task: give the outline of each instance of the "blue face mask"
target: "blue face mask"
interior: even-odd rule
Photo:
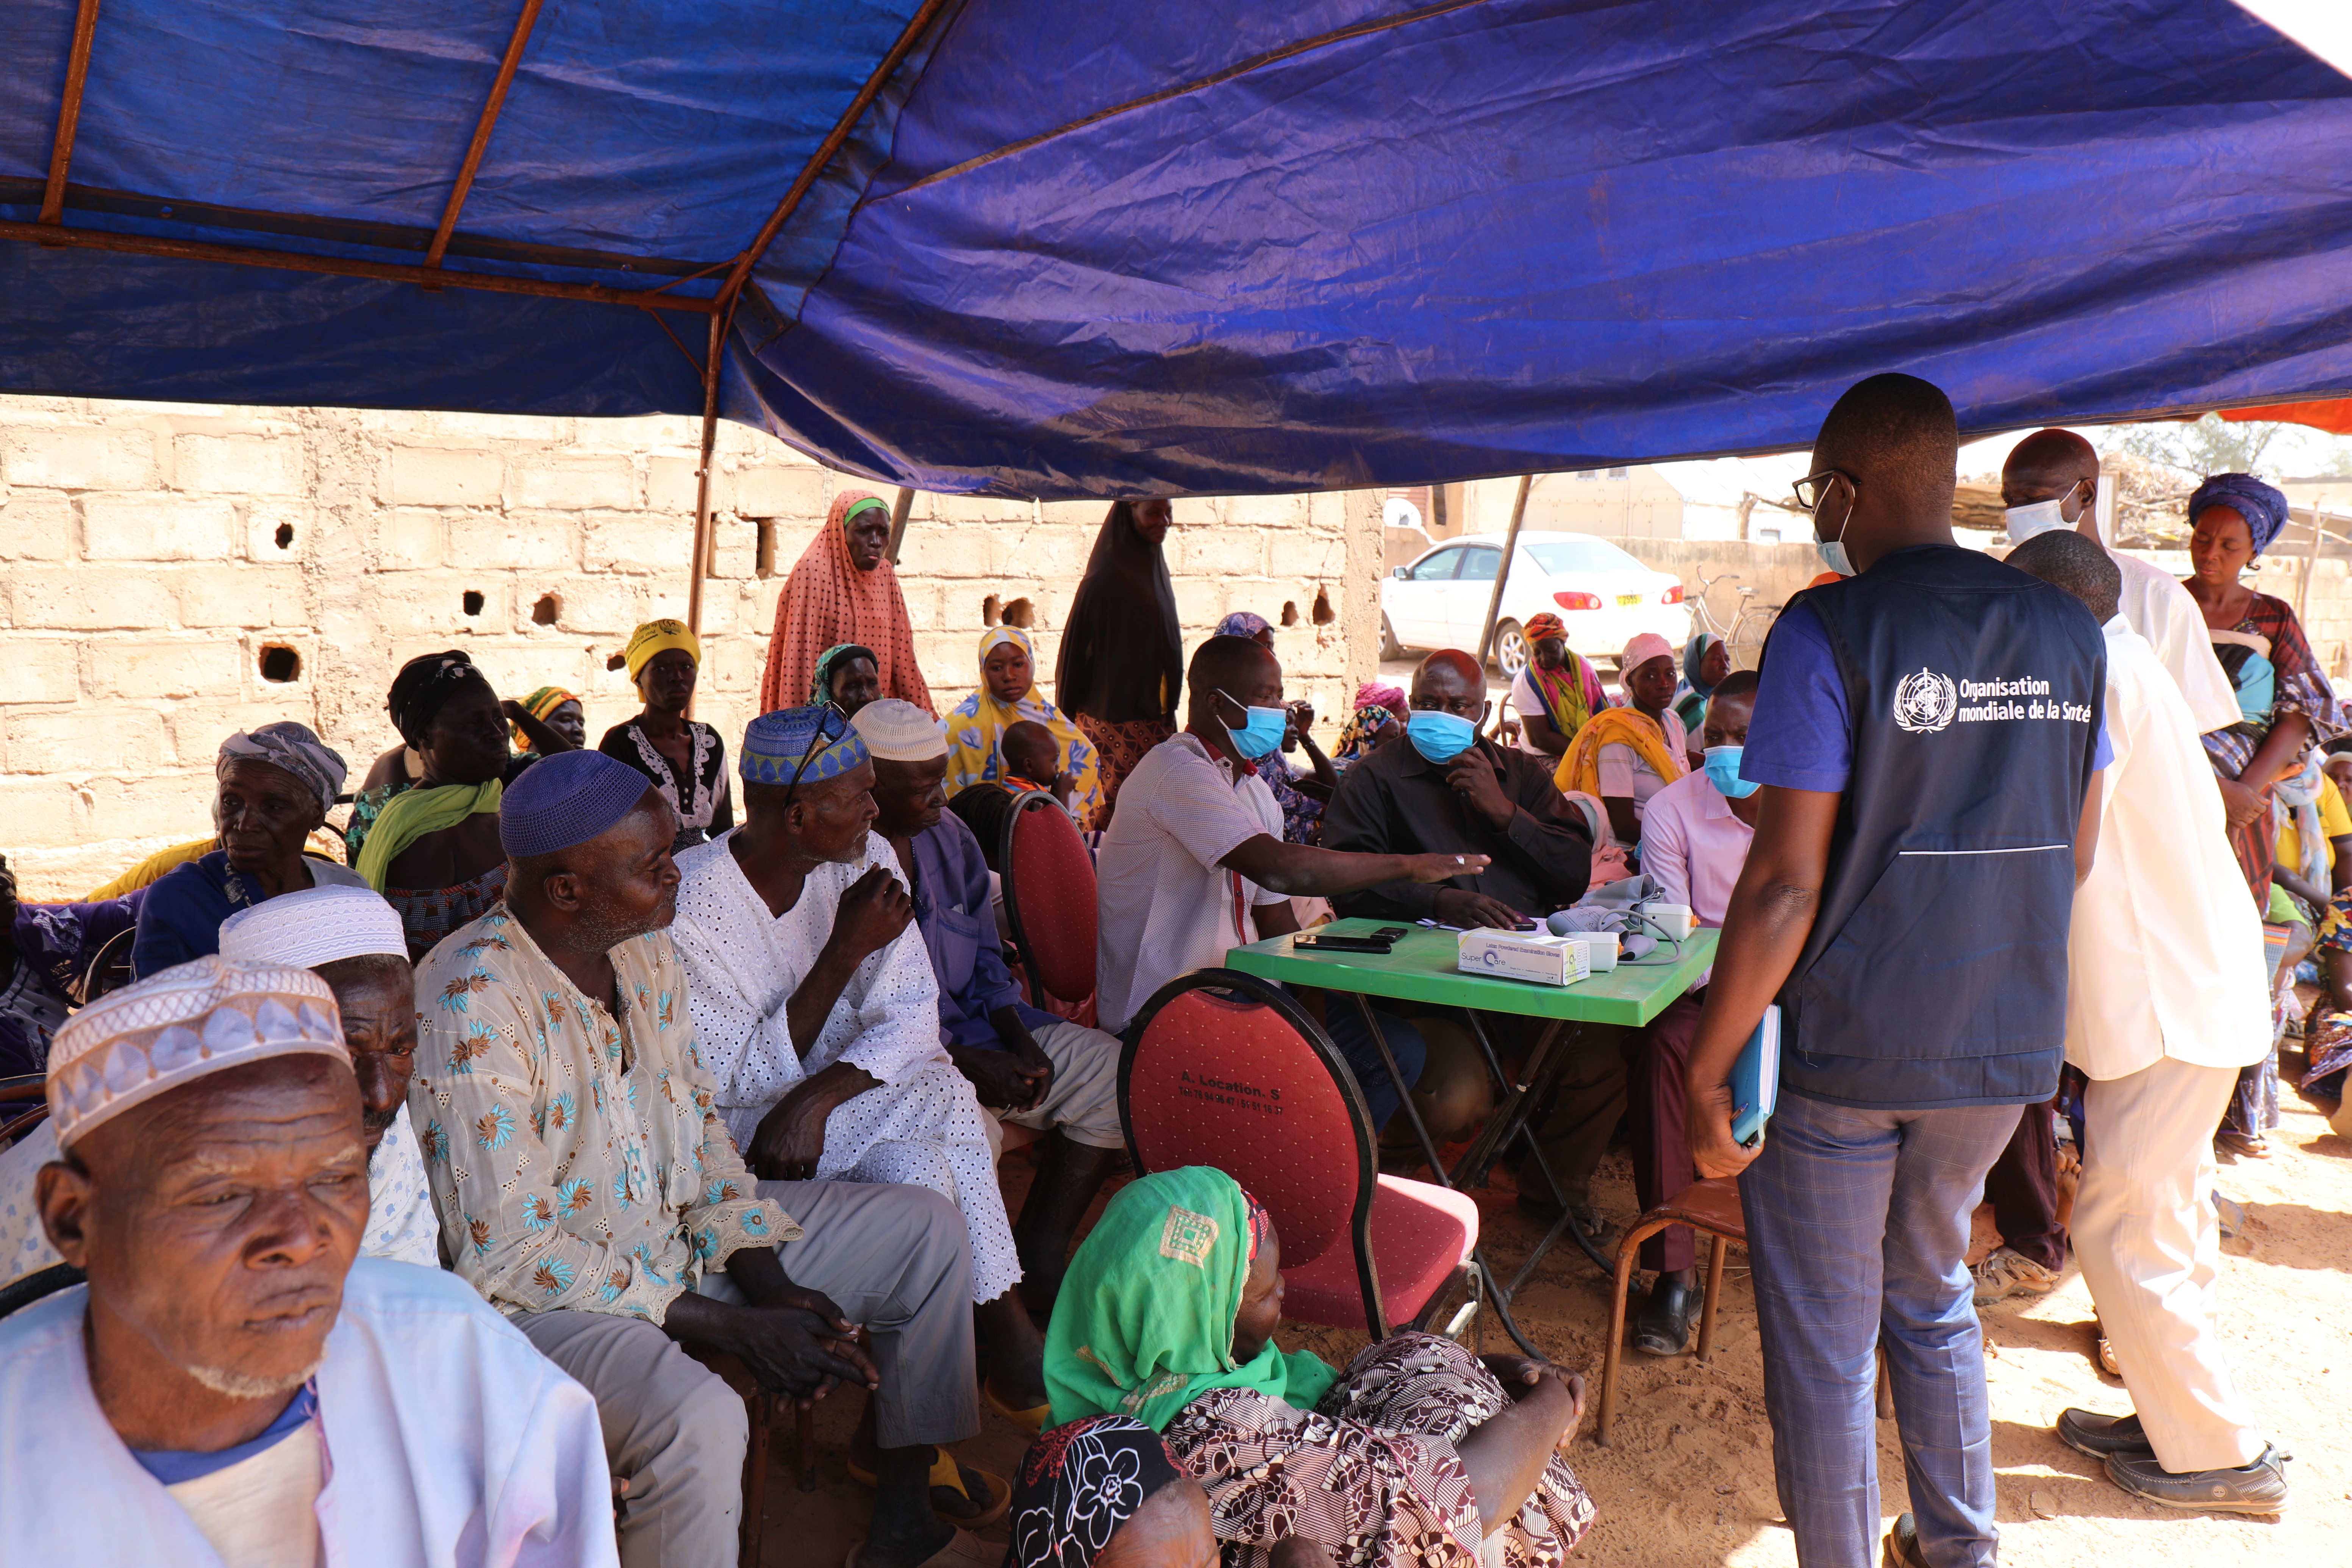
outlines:
[[[1255,761],[1274,752],[1280,746],[1287,727],[1287,713],[1283,708],[1248,706],[1238,703],[1228,693],[1219,692],[1237,707],[1244,707],[1248,718],[1244,729],[1235,730],[1228,726],[1228,733],[1235,749],[1245,758]]]
[[[1824,567],[1843,577],[1852,577],[1855,574],[1842,540],[1816,542],[1817,554]]]
[[[1727,799],[1743,799],[1751,795],[1761,786],[1740,777],[1740,766],[1744,746],[1726,745],[1706,748],[1704,770],[1710,783]]]
[[[1475,726],[1469,721],[1444,711],[1417,710],[1411,712],[1406,726],[1407,739],[1425,759],[1434,763],[1446,763],[1470,747],[1475,737]]]

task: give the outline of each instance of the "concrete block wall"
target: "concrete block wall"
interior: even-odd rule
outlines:
[[[35,897],[74,896],[150,847],[206,832],[215,751],[228,731],[286,717],[310,723],[347,756],[356,780],[396,738],[382,708],[392,673],[415,653],[463,647],[508,696],[551,682],[583,694],[593,739],[638,706],[624,675],[604,667],[641,620],[685,615],[697,468],[696,422],[673,416],[594,420],[0,397],[0,842]],[[1292,696],[1311,697],[1330,736],[1354,683],[1376,670],[1380,498],[1368,493],[1180,501],[1167,547],[1188,650],[1229,610],[1250,608],[1274,621]],[[918,495],[898,565],[921,665],[942,710],[972,689],[979,631],[1022,600],[1046,673],[1105,506]],[[828,471],[760,432],[721,426],[700,713],[734,741],[752,714],[778,598],[837,489],[877,488]]]

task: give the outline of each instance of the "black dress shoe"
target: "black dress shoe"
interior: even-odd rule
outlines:
[[[2055,1426],[2056,1435],[2074,1450],[2101,1460],[2113,1454],[2152,1455],[2152,1448],[2137,1414],[2113,1418],[2071,1406],[2063,1412]]]
[[[1692,1325],[1700,1313],[1704,1300],[1703,1288],[1661,1279],[1652,1289],[1637,1319],[1633,1341],[1636,1349],[1647,1354],[1661,1356],[1681,1355],[1687,1346]]]
[[[2283,1466],[2289,1458],[2270,1444],[2254,1462],[2244,1466],[2192,1472],[2169,1472],[2150,1455],[2109,1454],[2105,1460],[2108,1476],[2119,1488],[2147,1500],[2180,1510],[2274,1514],[2284,1511],[2288,1491]]]
[[[1930,1568],[1917,1540],[1915,1516],[1906,1510],[1900,1515],[1885,1541],[1883,1568]]]

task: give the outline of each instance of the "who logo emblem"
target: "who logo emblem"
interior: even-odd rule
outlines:
[[[1939,731],[1948,726],[1956,714],[1958,700],[1957,686],[1951,678],[1924,668],[1901,679],[1893,700],[1893,717],[1904,731],[1917,733]]]

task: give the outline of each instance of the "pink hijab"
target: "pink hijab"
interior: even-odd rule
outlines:
[[[845,521],[861,502],[885,503],[868,492],[845,491],[835,497],[824,527],[794,565],[780,601],[761,686],[761,707],[763,712],[803,705],[819,658],[828,647],[845,643],[863,645],[877,656],[882,696],[905,700],[928,711],[936,711],[917,660],[907,607],[891,563],[886,558],[870,572],[856,568],[845,541]]]

